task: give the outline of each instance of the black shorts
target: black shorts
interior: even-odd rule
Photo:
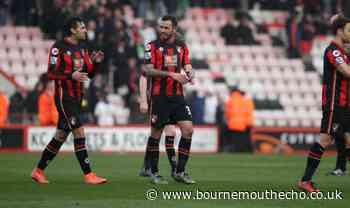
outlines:
[[[173,97],[153,96],[151,102],[151,111],[150,118],[151,126],[155,128],[162,128],[166,125],[171,124],[175,124],[180,121],[192,121],[192,114],[190,106],[187,104],[183,97]]]
[[[55,103],[59,116],[57,127],[57,129],[60,129],[66,131],[71,131],[78,128],[82,126],[81,117],[80,119],[81,113],[81,102],[76,99],[69,97],[63,97],[62,100],[59,96],[55,96]]]
[[[329,108],[327,108],[323,109],[322,114],[321,127],[320,132],[334,136],[337,134],[342,136],[345,132],[349,132],[350,134],[350,110],[349,110],[342,108],[337,107],[331,112]]]

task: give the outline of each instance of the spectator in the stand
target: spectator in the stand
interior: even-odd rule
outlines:
[[[350,1],[346,0],[343,0],[342,3],[342,7],[344,11],[343,12],[346,17],[350,17]]]
[[[223,39],[224,38],[226,46],[227,45],[233,45],[237,44],[237,38],[236,40],[237,32],[237,28],[236,23],[234,19],[232,14],[230,13],[228,13],[226,17],[227,17],[226,22],[226,23],[220,30],[220,35]]]
[[[41,126],[53,126],[57,125],[58,119],[58,112],[55,105],[54,94],[54,86],[53,82],[48,82],[45,87],[45,88],[41,93],[38,100],[38,112],[39,122]]]
[[[119,0],[108,0],[106,6],[112,10],[114,10],[118,8],[122,8],[124,2],[128,2],[127,1]]]
[[[121,86],[123,85],[127,85],[128,83],[128,73],[126,76],[128,66],[127,59],[128,61],[127,52],[127,44],[125,39],[119,38],[116,42],[112,54],[113,59],[112,62],[115,68],[114,75],[114,89],[116,89]]]
[[[305,66],[305,69],[310,71],[314,71],[316,70],[314,66],[313,67],[311,52],[313,44],[314,34],[315,36],[315,28],[313,24],[311,15],[309,14],[305,14],[299,26],[300,30],[300,36],[301,34],[300,41],[300,50],[299,50]]]
[[[7,122],[8,117],[9,103],[7,95],[0,89],[0,110],[1,108],[0,113],[0,126],[3,125],[5,125]]]
[[[228,139],[226,143],[227,145],[226,150],[233,152],[252,152],[252,147],[248,132],[251,126],[251,122],[248,122],[248,116],[252,113],[247,111],[252,111],[251,106],[247,105],[248,102],[245,97],[243,93],[237,87],[233,87],[230,97],[225,104],[225,116],[227,121],[228,127]]]
[[[142,64],[143,63],[144,49],[143,36],[142,38],[141,30],[140,26],[136,24],[133,24],[131,30],[131,40],[135,49],[137,61],[138,64]]]
[[[15,25],[22,25],[26,26],[37,25],[38,17],[38,8],[37,1],[35,0],[12,0],[11,3],[11,12],[14,18]]]
[[[272,0],[252,0],[254,1],[249,1],[250,6],[253,7],[257,7],[262,9],[263,10],[289,10],[290,8],[294,8],[294,6],[301,0],[274,0],[272,4],[271,1]],[[243,0],[241,1],[245,1],[247,0]]]
[[[101,74],[97,74],[90,84],[86,94],[86,97],[88,101],[88,111],[92,113],[94,116],[95,109],[100,97],[101,97],[100,93],[104,90],[101,90],[106,88],[107,83],[103,82],[102,78],[103,79]],[[94,121],[97,121],[97,119],[95,116]]]
[[[103,93],[99,93],[99,101],[97,102],[96,107],[94,113],[97,119],[97,124],[100,126],[111,126],[115,124],[115,122],[114,120],[116,108],[107,100],[106,94],[102,92]]]
[[[172,1],[164,0],[164,4],[167,10],[167,13],[171,15],[176,15],[178,6],[178,3],[180,2],[176,1]]]
[[[204,123],[209,124],[215,124],[216,118],[216,112],[218,104],[218,99],[213,89],[214,88],[208,88],[206,92],[204,108]]]
[[[92,20],[89,20],[87,24],[87,41],[86,41],[89,47],[89,48],[93,49],[97,49],[98,47],[99,41],[96,41],[98,37],[97,38],[96,31],[96,21]]]
[[[10,4],[10,0],[2,0],[0,3],[0,26],[2,26],[6,24],[7,23],[8,15],[8,11]]]
[[[124,15],[122,10],[118,8],[116,8],[113,12],[114,28],[114,32],[113,37],[114,35],[115,39],[122,38],[127,42],[127,45],[130,41],[130,40],[128,32],[128,26],[125,19],[123,15]]]
[[[144,27],[142,31],[142,35],[144,40],[144,43],[147,43],[157,39],[157,34],[155,28],[152,24],[153,23],[149,21],[145,21],[144,23]]]
[[[286,24],[286,30],[288,41],[288,45],[287,54],[289,58],[300,58],[299,46],[300,44],[300,34],[299,27],[298,27],[301,20],[302,16],[300,8],[295,9],[297,10],[291,12]]]
[[[152,2],[148,0],[137,0],[137,4],[135,4],[139,7],[137,8],[138,12],[138,17],[140,17],[144,19],[153,19],[154,17],[158,17],[162,16],[166,13],[167,13],[163,0],[158,0],[153,2],[155,3],[153,5]]]
[[[26,113],[25,108],[25,103],[27,95],[27,93],[25,90],[21,89],[17,91],[15,91],[17,92],[10,97],[9,115],[9,119],[11,123],[16,124],[20,124],[24,122],[26,118],[25,117]]]
[[[73,1],[71,0],[66,1],[62,0],[55,0],[51,1],[41,1],[41,6],[43,9],[43,13],[41,19],[45,20],[46,21],[42,21],[41,25],[42,29],[49,37],[53,39],[58,38],[58,37],[62,31],[60,31],[60,28],[63,28],[63,20],[72,15],[73,13]]]
[[[114,89],[116,89],[122,86],[128,86],[129,84],[130,77],[131,71],[130,73],[129,59],[136,59],[137,57],[137,52],[135,47],[134,46],[130,46],[127,44],[127,40],[124,38],[122,38],[117,40],[115,48],[113,50],[113,64],[115,68],[114,77]]]
[[[104,6],[102,4],[98,9],[98,16],[96,20],[96,35],[97,43],[98,47],[102,47],[104,52],[105,52],[105,58],[103,62],[102,61],[101,73],[105,74],[109,72],[110,70],[110,64],[112,57],[112,49],[111,45],[113,45],[112,37],[116,36],[115,35],[113,31],[113,25],[114,23],[111,11]]]
[[[114,113],[115,111],[114,117],[115,115],[115,120],[116,124],[128,124],[129,121],[130,111],[126,106],[126,102],[124,100],[121,96],[115,96],[113,100],[109,101],[114,105],[115,110]]]
[[[32,123],[36,123],[37,122],[38,108],[38,101],[39,97],[43,90],[45,90],[47,83],[47,78],[46,73],[41,75],[38,81],[34,87],[34,89],[29,92],[27,97],[26,100],[26,110],[28,114],[30,122]]]
[[[85,1],[80,1],[79,4],[78,8],[75,13],[77,13],[74,15],[77,15],[86,20],[93,20],[97,18],[97,9],[98,11],[96,0],[83,0]]]
[[[304,12],[309,14],[312,15],[317,15],[321,13],[322,13],[323,0],[303,0],[302,3],[304,10]]]
[[[239,23],[236,29],[237,32],[233,35],[235,35],[234,38],[235,38],[237,42],[235,43],[242,45],[251,45],[260,44],[255,40],[254,36],[255,30],[255,26],[251,16],[246,12],[237,12],[236,14],[236,18],[239,22]]]
[[[128,61],[128,77],[127,75],[129,82],[128,80],[128,84],[129,94],[127,98],[126,98],[128,106],[129,106],[130,103],[129,100],[134,93],[135,95],[138,91],[138,71],[139,71],[137,66],[137,62],[135,58],[129,58]]]

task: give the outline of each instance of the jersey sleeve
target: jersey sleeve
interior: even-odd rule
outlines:
[[[334,67],[338,67],[337,66],[343,63],[345,63],[346,58],[344,57],[346,56],[342,51],[335,49],[330,49],[328,50],[327,50],[326,54],[326,58]]]
[[[90,55],[87,49],[84,49],[83,51],[83,55],[84,63],[86,64],[87,68],[88,77],[91,78],[93,78],[100,69],[101,65],[100,63],[93,63],[91,59]]]
[[[146,44],[144,52],[144,63],[147,64],[151,64],[155,65],[156,59],[155,49],[154,45],[155,44],[149,43],[147,44]]]
[[[186,65],[191,64],[190,59],[189,50],[186,44],[183,45],[184,54],[183,65]]]
[[[64,70],[62,66],[62,64],[64,61],[65,60],[64,57],[66,55],[63,49],[56,43],[51,47],[49,54],[48,67],[47,73],[48,75],[48,79],[53,80],[65,80],[72,79],[72,73],[70,72],[64,72]]]

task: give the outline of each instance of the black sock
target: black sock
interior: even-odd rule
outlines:
[[[315,143],[311,148],[307,159],[307,163],[304,175],[302,179],[302,181],[310,181],[316,170],[320,162],[324,149],[319,143]]]
[[[174,136],[166,136],[165,139],[165,145],[168,158],[169,162],[171,166],[171,167],[173,173],[176,169],[176,157],[174,145]]]
[[[63,143],[62,142],[57,140],[54,138],[53,138],[46,147],[42,154],[41,158],[37,166],[38,168],[43,170],[47,167],[49,162],[52,161],[58,152]]]
[[[151,168],[152,173],[158,173],[159,152],[159,139],[156,139],[152,137],[149,137],[147,146],[146,155],[146,164],[149,164]]]
[[[178,156],[177,173],[180,173],[185,171],[185,167],[187,162],[189,158],[190,151],[191,145],[191,139],[186,138],[182,137],[181,137],[178,149]]]
[[[77,158],[82,170],[84,174],[87,174],[91,172],[90,163],[89,159],[88,158],[88,154],[86,149],[85,140],[87,139],[83,138],[75,138],[74,140],[74,144],[75,154]]]
[[[344,141],[340,141],[336,142],[337,153],[336,168],[337,169],[341,169],[342,171],[346,171],[347,154],[346,145],[345,147]]]
[[[151,169],[150,158],[150,152],[146,150],[150,149],[149,148],[150,143],[149,141],[149,137],[146,145],[144,160],[143,168],[144,167],[147,171],[147,169]]]

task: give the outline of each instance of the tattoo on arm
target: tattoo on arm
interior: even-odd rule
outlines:
[[[154,69],[154,68],[152,64],[148,64],[148,66],[147,64],[145,68],[147,69],[145,71],[147,76],[154,77],[168,77],[169,75],[169,73],[165,71],[162,71]]]

